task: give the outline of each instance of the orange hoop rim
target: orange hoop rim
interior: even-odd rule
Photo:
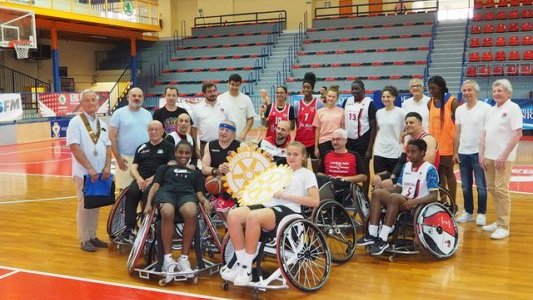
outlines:
[[[11,40],[13,41],[9,41],[9,47],[14,48],[19,45],[30,47],[31,47],[32,41],[30,40]]]

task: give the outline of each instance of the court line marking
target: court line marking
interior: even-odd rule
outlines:
[[[71,160],[71,157],[67,158],[54,160],[36,161],[21,162],[7,163],[0,163],[0,165],[6,166],[9,165],[19,165],[38,164],[44,164],[48,163],[59,162],[64,161]]]
[[[66,177],[70,178],[73,176],[69,175],[64,175],[46,174],[38,174],[24,173],[8,172],[4,172],[0,171],[0,175],[4,175],[3,174],[7,175],[11,175],[28,176],[39,176],[44,177],[42,176],[57,177]]]
[[[139,290],[152,291],[167,294],[194,297],[207,299],[222,300],[229,300],[232,298],[224,298],[198,294],[176,291],[170,291],[168,290],[149,287],[145,287],[128,284],[112,282],[101,280],[65,275],[32,270],[3,266],[0,265],[0,268],[11,270],[18,272],[25,272],[31,274],[60,278],[64,279],[75,280],[83,282],[87,282],[100,284],[121,287],[135,289]]]
[[[34,199],[16,200],[10,201],[6,201],[0,202],[0,205],[12,204],[25,203],[42,202],[60,200],[64,200],[68,199],[77,198],[77,196],[67,196],[63,197],[48,198]]]
[[[51,147],[44,147],[38,148],[26,149],[9,152],[0,152],[0,155],[5,155],[22,153],[29,152],[39,151],[47,149],[52,149],[56,148],[53,146],[49,146]],[[70,151],[67,146],[65,149],[60,149],[66,151]],[[62,147],[64,146],[59,146]]]
[[[0,280],[10,276],[16,274],[20,272],[19,270],[13,270],[10,272],[0,276]]]

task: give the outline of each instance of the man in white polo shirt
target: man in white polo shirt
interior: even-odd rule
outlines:
[[[410,112],[417,112],[422,118],[422,122],[424,132],[429,132],[429,112],[428,103],[431,98],[424,94],[424,84],[422,80],[417,78],[412,78],[409,83],[409,90],[413,96],[405,100],[401,105],[406,114]]]
[[[479,92],[479,86],[477,82],[473,80],[465,80],[461,89],[463,98],[466,102],[457,108],[455,115],[455,151],[454,160],[459,163],[464,201],[464,212],[457,220],[457,222],[467,222],[474,221],[473,189],[474,177],[477,188],[478,202],[476,224],[481,226],[486,224],[486,207],[487,193],[485,175],[483,169],[479,163],[479,144],[487,115],[490,105],[477,99]]]
[[[229,76],[228,83],[228,91],[218,96],[218,100],[224,110],[226,119],[233,121],[236,125],[236,138],[240,141],[245,141],[246,137],[253,125],[255,113],[251,99],[240,91],[240,87],[242,83],[242,77],[238,74],[233,74]]]
[[[199,137],[200,143],[196,145],[196,149],[195,150],[199,158],[203,157],[203,152],[206,144],[214,140],[218,139],[219,124],[225,120],[224,110],[217,99],[218,93],[216,85],[212,82],[205,82],[202,86],[202,91],[206,99],[193,107],[191,136],[198,136],[198,129],[200,132]]]
[[[80,101],[82,113],[71,119],[67,129],[67,144],[70,148],[72,155],[72,172],[73,180],[77,193],[78,202],[77,205],[77,226],[81,249],[88,252],[93,252],[98,248],[106,248],[107,244],[96,237],[96,233],[98,222],[99,208],[89,209],[84,209],[83,177],[88,174],[93,182],[97,180],[100,172],[102,179],[107,179],[110,175],[111,147],[106,124],[97,117],[96,113],[98,109],[98,98],[95,92],[90,90],[85,90],[80,93]]]
[[[496,105],[489,110],[482,136],[480,144],[479,158],[480,164],[484,167],[487,184],[488,189],[496,204],[496,222],[486,225],[481,228],[485,231],[492,232],[491,239],[506,239],[510,234],[509,226],[510,222],[511,201],[509,193],[509,183],[511,175],[512,163],[516,158],[517,146],[522,135],[523,119],[522,113],[519,106],[511,101],[512,89],[511,83],[506,79],[495,80],[492,86],[492,94]]]

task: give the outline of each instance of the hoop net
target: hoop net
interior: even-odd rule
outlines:
[[[11,46],[15,49],[16,53],[17,59],[23,59],[28,58],[29,48],[30,50],[31,45],[31,41],[29,40],[14,40],[10,42]]]

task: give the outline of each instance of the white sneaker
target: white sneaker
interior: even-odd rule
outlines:
[[[484,214],[477,214],[476,219],[476,225],[481,226],[487,225],[486,224],[486,215]]]
[[[192,273],[193,271],[192,269],[189,261],[188,258],[180,257],[177,262],[177,267],[180,272],[188,273]]]
[[[511,233],[507,230],[502,228],[503,227],[499,227],[490,235],[491,239],[503,239],[507,238],[510,234]]]
[[[240,271],[233,281],[235,286],[247,286],[252,280],[252,269],[250,268],[241,267],[240,270]]]
[[[496,222],[494,222],[488,225],[482,226],[482,230],[484,231],[491,232],[495,232],[493,231],[497,230],[498,226],[497,226]]]
[[[221,278],[227,281],[233,282],[241,269],[242,269],[241,265],[237,262],[232,266],[234,267],[230,268],[226,265],[221,268],[220,272]]]
[[[175,260],[171,258],[170,260],[163,260],[162,270],[160,271],[167,273],[174,273],[176,269],[177,265],[176,261]]]
[[[473,215],[466,212],[463,212],[461,216],[455,220],[459,223],[462,223],[474,221]]]

